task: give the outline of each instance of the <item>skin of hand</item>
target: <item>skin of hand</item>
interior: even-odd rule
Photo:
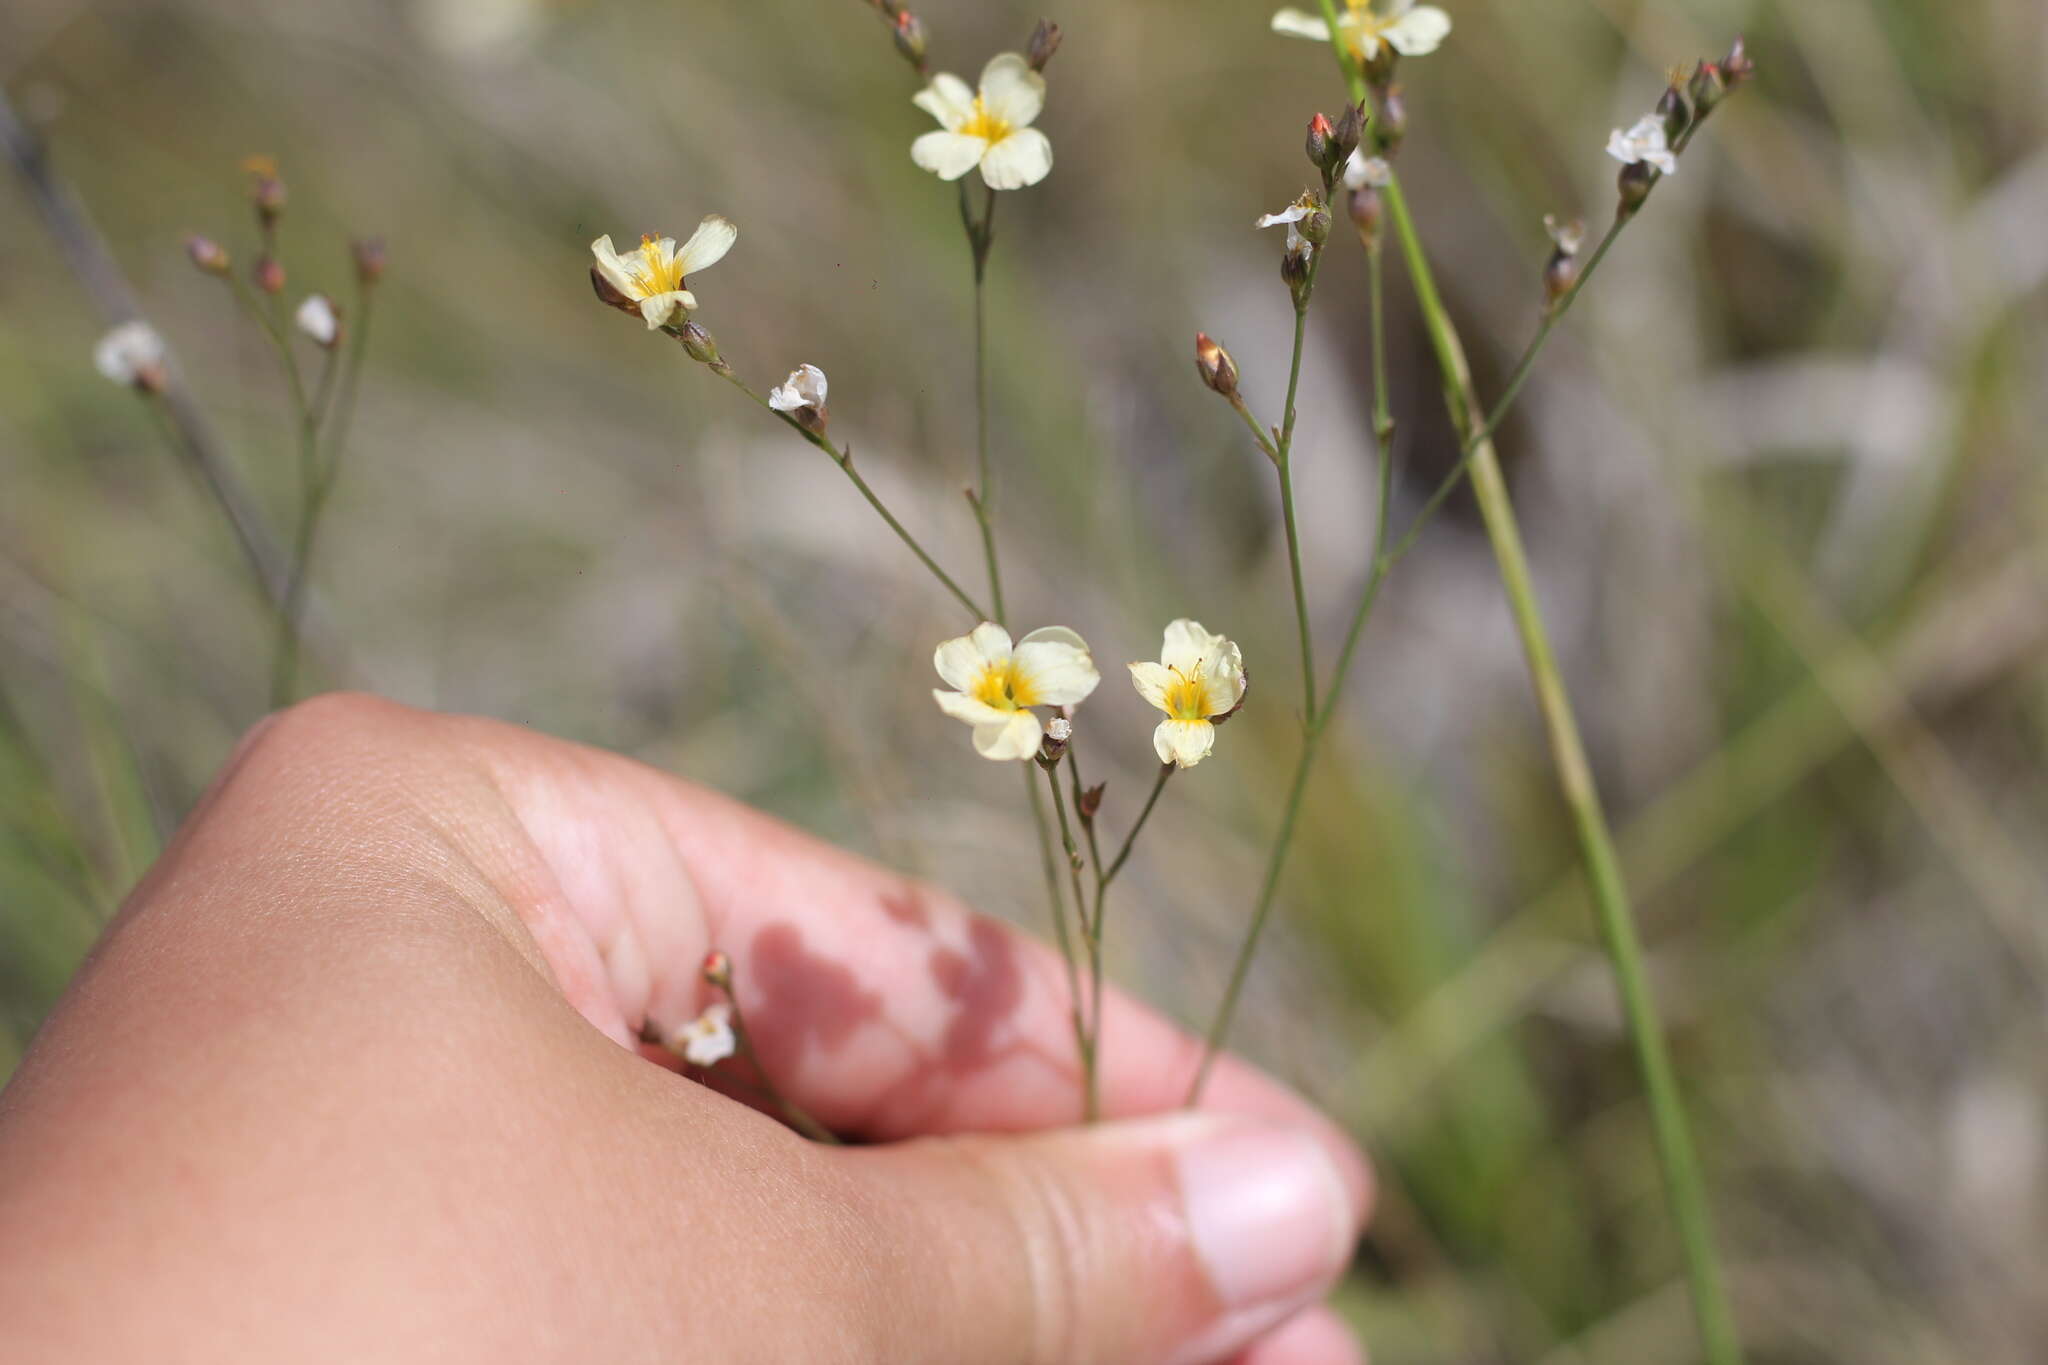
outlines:
[[[338,694],[277,714],[251,731],[97,946],[0,1097],[0,1315],[9,1360],[558,1360],[1030,1365],[1356,1365],[1360,1349],[1318,1301],[1348,1260],[1370,1202],[1368,1169],[1342,1133],[1274,1081],[1226,1058],[1198,1114],[1173,1113],[1198,1055],[1195,1043],[1125,998],[1107,1002],[1103,1125],[1077,1128],[1079,1086],[1059,959],[1025,936],[736,803],[624,759],[503,725]],[[761,1061],[782,1091],[857,1145],[822,1146],[662,1064],[637,1035],[688,1021],[716,996],[697,971],[708,948],[726,949]]]

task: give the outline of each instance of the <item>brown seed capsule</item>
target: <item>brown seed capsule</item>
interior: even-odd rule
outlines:
[[[1027,61],[1032,70],[1042,72],[1060,46],[1063,36],[1060,25],[1041,18],[1035,27],[1027,45]]]
[[[1307,283],[1311,256],[1311,249],[1305,239],[1297,245],[1292,246],[1284,252],[1281,267],[1281,276],[1299,305],[1302,300],[1302,292]]]
[[[1197,369],[1204,384],[1219,394],[1227,397],[1234,394],[1238,389],[1239,372],[1234,360],[1224,348],[1205,333],[1197,331],[1195,345]]]
[[[678,335],[688,354],[694,359],[707,364],[717,364],[720,360],[720,352],[713,336],[698,323],[692,321],[684,324]]]
[[[927,37],[924,25],[914,14],[906,10],[897,14],[893,28],[893,39],[898,52],[922,71],[927,49]]]
[[[1085,821],[1092,820],[1101,808],[1106,787],[1106,781],[1084,789],[1076,804],[1081,818]]]
[[[1381,231],[1383,203],[1378,189],[1367,184],[1349,193],[1347,206],[1349,214],[1362,243],[1369,248],[1377,246]]]
[[[266,255],[259,257],[252,270],[253,282],[260,291],[273,295],[280,294],[285,287],[286,279],[284,268],[275,258]]]
[[[367,286],[380,281],[386,267],[387,258],[385,244],[380,237],[354,239],[349,247],[355,264],[359,281]]]
[[[1662,120],[1665,133],[1668,141],[1675,143],[1685,131],[1691,120],[1691,115],[1684,98],[1675,84],[1666,89],[1655,107],[1655,112]]]
[[[187,253],[195,267],[206,273],[225,276],[231,267],[231,261],[228,253],[220,244],[207,237],[197,234],[187,237],[186,244]]]
[[[1347,104],[1339,119],[1335,122],[1331,150],[1333,168],[1343,166],[1349,159],[1359,144],[1364,128],[1363,106]]]
[[[1318,247],[1327,242],[1332,223],[1331,216],[1327,209],[1319,204],[1300,223],[1299,230],[1302,236],[1311,244]]]
[[[1645,162],[1634,162],[1623,166],[1618,177],[1618,187],[1620,198],[1619,212],[1624,217],[1633,215],[1647,198],[1660,176],[1656,168]]]

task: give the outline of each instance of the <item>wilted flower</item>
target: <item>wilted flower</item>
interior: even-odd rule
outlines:
[[[732,1025],[732,1007],[728,1002],[720,1001],[709,1005],[700,1016],[676,1029],[665,1042],[668,1047],[684,1056],[687,1061],[700,1067],[710,1067],[737,1052],[737,1037]]]
[[[1301,222],[1318,208],[1319,204],[1313,194],[1305,191],[1301,196],[1278,212],[1262,215],[1255,222],[1255,228],[1261,229],[1282,224],[1292,225]]]
[[[94,364],[99,373],[115,383],[152,392],[159,391],[163,387],[166,350],[163,340],[153,327],[141,320],[131,320],[120,324],[108,331],[94,347]]]
[[[1101,679],[1084,640],[1069,628],[1048,627],[1033,631],[1014,645],[1003,626],[984,621],[968,635],[943,642],[934,653],[934,666],[951,691],[934,689],[933,694],[943,712],[973,726],[973,745],[985,757],[997,760],[1028,760],[1038,752],[1044,729],[1031,706],[1074,706],[1091,694]]]
[[[719,214],[705,216],[694,233],[679,250],[674,238],[643,236],[639,249],[622,255],[616,252],[609,234],[598,238],[591,247],[601,279],[628,301],[635,304],[651,330],[671,324],[698,307],[694,296],[686,286],[686,277],[719,261],[737,240],[737,227]]]
[[[1567,221],[1561,220],[1554,214],[1546,214],[1543,220],[1546,232],[1553,242],[1558,253],[1567,257],[1574,256],[1581,250],[1584,241],[1585,227],[1584,221],[1576,218]]]
[[[787,414],[809,431],[822,432],[826,423],[827,378],[823,371],[806,362],[790,373],[784,383],[772,389],[767,398],[768,406],[775,411]]]
[[[303,333],[323,348],[332,348],[340,338],[341,326],[338,312],[332,301],[325,294],[313,293],[304,299],[294,314],[295,326]]]
[[[989,189],[1012,190],[1035,184],[1049,174],[1053,159],[1049,138],[1030,125],[1042,110],[1046,81],[1020,54],[1004,53],[991,59],[982,72],[978,94],[957,76],[942,72],[912,99],[939,122],[943,129],[920,135],[910,149],[915,164],[951,182],[978,166]]]
[[[1404,56],[1421,56],[1434,51],[1451,30],[1451,19],[1444,10],[1430,5],[1416,5],[1413,0],[1384,0],[1377,11],[1370,0],[1347,0],[1347,12],[1338,19],[1338,30],[1351,52],[1363,62],[1380,56],[1383,45]],[[1332,38],[1326,19],[1291,7],[1275,12],[1270,25],[1274,32],[1328,43]]]
[[[1606,149],[1609,155],[1626,164],[1646,164],[1667,175],[1676,172],[1676,159],[1669,149],[1664,120],[1660,115],[1653,113],[1644,116],[1625,132],[1618,129],[1612,131]]]
[[[1233,713],[1244,696],[1246,681],[1239,647],[1224,636],[1210,633],[1197,621],[1179,618],[1165,628],[1160,662],[1133,662],[1129,666],[1135,688],[1147,702],[1167,714],[1154,733],[1154,749],[1161,761],[1185,768],[1194,766],[1210,753],[1215,739],[1215,720]]]
[[[191,262],[203,272],[216,275],[225,275],[231,267],[231,260],[227,251],[218,243],[207,237],[195,234],[186,238],[186,249]]]

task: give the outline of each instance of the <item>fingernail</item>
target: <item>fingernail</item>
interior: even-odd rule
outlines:
[[[1295,1128],[1264,1124],[1230,1127],[1200,1135],[1177,1152],[1176,1166],[1192,1244],[1225,1313],[1219,1329],[1227,1335],[1250,1334],[1277,1320],[1320,1291],[1342,1268],[1351,1252],[1352,1220],[1345,1183],[1326,1147],[1312,1135]]]

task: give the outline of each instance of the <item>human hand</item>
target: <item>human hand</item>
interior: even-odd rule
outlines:
[[[1350,1365],[1360,1353],[1317,1301],[1345,1263],[1367,1209],[1368,1172],[1344,1136],[1276,1083],[1228,1058],[1214,1072],[1202,1114],[1174,1115],[1199,1049],[1154,1015],[1115,995],[1107,1003],[1103,1126],[1074,1129],[1080,1095],[1059,959],[1019,933],[739,805],[626,760],[488,721],[439,716],[361,697],[326,697],[273,717],[247,737],[83,969],[0,1099],[0,1318],[17,1359],[527,1359],[1174,1365]],[[759,1057],[778,1088],[831,1127],[873,1145],[825,1147],[651,1061],[638,1034],[686,1022],[711,998],[697,968],[710,947],[728,950]]]

